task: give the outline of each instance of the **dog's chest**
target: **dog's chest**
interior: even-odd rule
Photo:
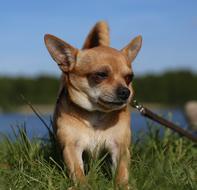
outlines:
[[[100,130],[89,129],[88,133],[85,133],[84,136],[86,138],[80,139],[84,142],[81,143],[84,144],[84,149],[86,149],[94,153],[94,151],[99,151],[101,149],[105,149],[103,148],[109,149],[114,148],[116,145],[116,140],[114,135],[112,134],[107,130],[106,131]]]
[[[57,121],[58,135],[59,133],[58,139],[65,144],[73,144],[77,149],[82,150],[88,150],[92,152],[97,151],[103,148],[110,150],[116,150],[120,144],[127,141],[130,133],[130,129],[128,120],[129,118],[122,117],[119,115],[112,114],[111,116],[105,115],[90,114],[86,117],[76,117],[72,115],[65,114],[60,117]]]
[[[84,144],[84,148],[89,150],[92,152],[97,151],[103,148],[110,149],[114,149],[117,145],[118,140],[121,132],[120,130],[121,128],[120,124],[117,123],[116,125],[108,127],[108,123],[104,122],[103,118],[99,117],[96,118],[92,118],[92,120],[87,121],[86,124],[88,126],[84,132],[83,137],[81,140],[81,143]]]

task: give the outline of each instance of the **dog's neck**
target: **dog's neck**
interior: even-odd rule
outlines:
[[[118,122],[120,114],[126,111],[127,108],[121,109],[123,110],[118,110],[110,112],[92,111],[88,111],[72,102],[71,98],[70,98],[66,88],[62,88],[60,91],[57,101],[56,106],[60,110],[56,110],[60,113],[59,114],[65,113],[64,114],[70,115],[83,122],[90,125],[92,127],[96,128],[100,128],[104,129],[114,125]],[[107,125],[105,128],[105,123],[107,123]],[[101,125],[102,123],[102,127]]]

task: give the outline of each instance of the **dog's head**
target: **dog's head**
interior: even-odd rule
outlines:
[[[49,34],[45,35],[45,43],[49,52],[54,60],[56,61],[63,73],[65,79],[64,81],[71,100],[79,106],[87,110],[92,111],[97,110],[106,112],[121,109],[127,105],[131,99],[133,94],[132,84],[133,73],[131,63],[135,58],[140,49],[142,41],[141,35],[134,39],[125,47],[121,51],[109,47],[109,43],[108,28],[106,23],[100,22],[95,25],[95,26],[91,31],[86,40],[82,50],[77,49],[60,39]]]

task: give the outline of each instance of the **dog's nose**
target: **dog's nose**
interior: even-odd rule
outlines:
[[[124,87],[122,87],[122,86],[118,88],[117,91],[117,97],[121,100],[125,100],[123,101],[127,100],[130,95],[130,90],[128,88]]]

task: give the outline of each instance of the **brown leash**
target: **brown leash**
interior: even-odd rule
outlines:
[[[132,107],[136,108],[141,114],[142,115],[149,118],[150,119],[155,121],[168,128],[169,128],[175,132],[176,132],[180,135],[186,137],[196,143],[197,143],[197,137],[195,136],[189,132],[185,130],[179,126],[169,121],[158,115],[154,113],[150,110],[145,107],[137,102],[138,101],[134,99],[131,103],[130,103]]]

